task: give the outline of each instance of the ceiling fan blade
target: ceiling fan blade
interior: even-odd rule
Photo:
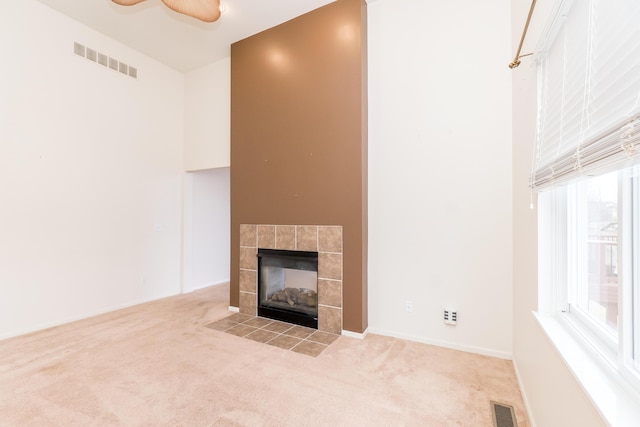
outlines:
[[[115,3],[120,5],[129,6],[134,5],[143,1],[145,0],[111,0]]]
[[[205,22],[213,22],[219,19],[221,14],[220,9],[220,0],[162,0],[164,4],[176,12],[190,16]],[[129,0],[132,1],[144,1],[142,0]]]

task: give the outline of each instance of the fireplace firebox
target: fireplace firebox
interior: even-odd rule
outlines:
[[[258,297],[257,312],[259,316],[288,322],[317,329],[318,325],[318,252],[312,252],[265,249],[258,249]]]

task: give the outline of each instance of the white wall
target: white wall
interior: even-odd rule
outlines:
[[[537,266],[537,211],[530,209],[530,192],[528,186],[535,135],[536,105],[536,67],[531,58],[522,58],[522,64],[513,72],[513,210],[514,232],[513,250],[514,264],[514,362],[519,378],[524,399],[530,411],[530,420],[534,426],[601,426],[605,424],[552,345],[534,318],[532,312],[538,308]],[[537,2],[536,8],[523,52],[528,53],[535,49],[553,6],[554,0],[542,0]],[[530,0],[512,0],[513,53],[517,47],[530,4]]]
[[[178,293],[180,288],[181,187],[184,91],[182,75],[31,0],[4,2],[0,8],[0,50],[3,59],[0,100],[0,337],[5,337],[123,306]],[[138,67],[138,79],[131,78],[73,54],[74,40]]]
[[[185,253],[185,270],[184,291],[190,291],[212,285],[228,282],[230,277],[230,167],[213,169],[187,173],[185,184]]]
[[[185,75],[185,134],[184,167],[186,171],[191,171],[230,166],[230,56],[207,66],[191,71]]]
[[[510,54],[510,0],[435,2],[420,0],[378,0],[368,5],[369,32],[369,330],[465,350],[509,358],[512,352],[512,304],[511,135],[511,80],[507,65]],[[458,310],[458,326],[446,326],[442,319],[445,307]],[[413,301],[413,313],[405,313],[405,300]]]
[[[223,59],[185,74],[184,119],[184,171],[190,171],[185,175],[184,196],[184,291],[190,291],[210,285],[229,281],[230,215],[230,181],[229,177],[230,157],[230,56]]]

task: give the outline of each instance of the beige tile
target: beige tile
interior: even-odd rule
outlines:
[[[275,225],[258,225],[257,229],[258,237],[258,248],[273,249],[275,248]]]
[[[335,334],[342,334],[342,309],[330,307],[319,305],[318,310],[318,330],[324,332]]]
[[[240,268],[243,269],[257,270],[257,248],[250,248],[240,247]]]
[[[241,224],[240,227],[240,246],[256,247],[257,242],[256,225],[250,224]]]
[[[291,351],[302,354],[314,357],[317,357],[323,350],[327,348],[327,346],[319,343],[307,341],[303,341],[295,347],[291,349]]]
[[[236,322],[231,321],[227,319],[223,319],[218,321],[217,321],[204,326],[213,330],[224,331],[228,329],[235,326],[239,324]]]
[[[320,226],[318,229],[318,252],[333,252],[342,253],[342,226]]]
[[[273,323],[273,320],[267,319],[261,317],[257,317],[255,318],[244,322],[244,324],[255,327],[259,328],[263,328],[263,327]]]
[[[239,287],[240,291],[246,292],[257,293],[257,272],[248,270],[240,270]]]
[[[293,327],[293,325],[283,322],[276,321],[264,327],[262,328],[276,333],[282,333]]]
[[[287,350],[291,349],[302,341],[301,339],[285,335],[279,335],[271,340],[267,342],[267,344],[281,348]]]
[[[236,313],[224,319],[234,322],[238,323],[242,323],[255,317],[256,316],[251,315],[248,315],[240,313]]]
[[[342,280],[342,254],[319,253],[318,264],[318,278],[340,280]]]
[[[317,251],[318,226],[296,226],[296,249],[302,251]]]
[[[244,338],[263,343],[265,343],[269,341],[278,336],[278,334],[273,332],[267,331],[263,329],[260,329],[256,331],[251,333]]]
[[[316,331],[315,329],[305,327],[301,326],[295,326],[283,333],[286,335],[291,336],[298,338],[305,339]]]
[[[256,331],[258,329],[243,324],[239,324],[227,330],[226,333],[228,333],[239,337],[243,337],[251,333]]]
[[[276,228],[276,249],[287,250],[296,250],[295,241],[295,226],[282,226],[278,225]]]
[[[323,305],[327,305],[337,307],[342,307],[342,281],[334,280],[318,279],[318,303]]]
[[[323,344],[328,345],[332,343],[338,339],[339,335],[320,331],[317,331],[305,340],[311,341]]]
[[[257,307],[256,309],[257,303],[256,294],[250,293],[240,292],[239,299],[239,305],[240,313],[252,316],[256,316],[257,312]]]

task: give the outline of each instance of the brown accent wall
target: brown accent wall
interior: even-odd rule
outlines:
[[[366,3],[362,0],[338,0],[328,5],[232,45],[231,52],[231,279],[230,305],[239,306],[239,224],[299,224],[343,225],[344,246],[343,329],[362,333],[367,327],[367,159]]]

